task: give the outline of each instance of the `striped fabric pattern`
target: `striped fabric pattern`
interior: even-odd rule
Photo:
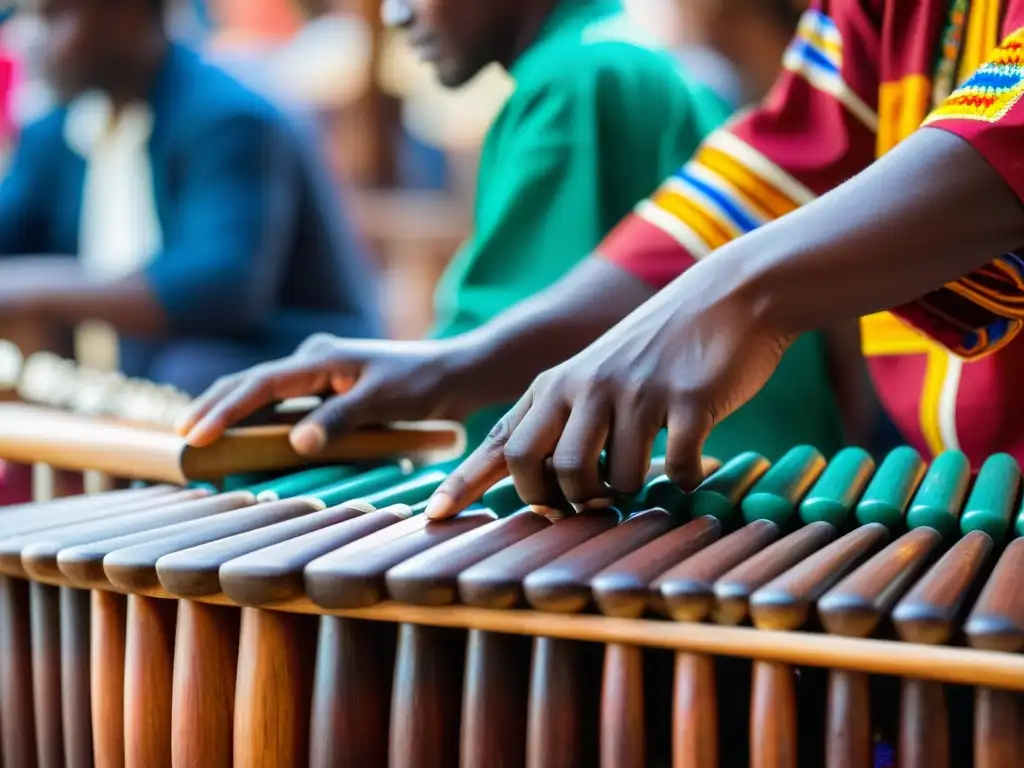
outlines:
[[[843,44],[839,30],[832,19],[821,11],[809,10],[802,15],[795,36],[785,52],[783,63],[785,69],[804,78],[814,87],[837,99],[859,120],[872,131],[878,131],[878,114],[850,88],[843,76]]]
[[[1002,119],[1024,94],[1024,30],[1018,30],[995,49],[988,61],[978,69],[926,118],[925,125],[947,119],[976,120],[993,123]]]
[[[963,310],[950,312],[946,305],[959,299],[965,300],[985,316],[983,324],[975,321],[974,327],[963,334],[958,345],[950,345],[953,352],[967,359],[973,359],[996,351],[1013,339],[1024,326],[1024,261],[1017,254],[1006,254],[987,265],[948,285],[944,289],[950,296],[940,297],[941,314],[955,318],[964,314]],[[965,120],[986,123],[998,123],[1024,95],[1024,28],[1010,35],[990,53],[986,62],[981,66],[925,119],[923,125],[934,125],[949,121]]]
[[[635,209],[638,216],[671,236],[697,259],[701,258],[736,238],[782,216],[814,198],[814,194],[753,148],[728,132],[719,131],[707,140],[692,160],[665,182],[653,196]]]

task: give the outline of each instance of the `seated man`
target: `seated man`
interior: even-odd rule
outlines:
[[[478,443],[513,401],[545,367],[564,359],[622,319],[654,291],[640,280],[601,259],[583,259],[658,175],[686,157],[724,113],[716,97],[683,78],[669,55],[641,44],[621,14],[619,0],[504,0],[455,2],[392,0],[384,4],[387,20],[406,29],[415,47],[435,65],[443,83],[455,87],[495,60],[506,66],[517,87],[486,138],[481,162],[475,232],[451,264],[437,291],[438,322],[432,341],[420,343],[361,343],[322,337],[311,340],[292,357],[219,384],[181,427],[197,445],[216,439],[225,426],[276,399],[332,390],[341,394],[297,428],[292,437],[298,450],[314,452],[339,431],[386,419],[437,417],[468,418],[470,445]],[[721,459],[745,450],[760,450],[774,458],[796,443],[810,442],[831,453],[841,444],[841,430],[829,378],[824,336],[813,333],[794,344],[769,391],[719,431],[710,451]],[[721,224],[720,235],[752,223],[746,214],[737,213],[739,221]]]
[[[37,325],[67,329],[89,320],[110,324],[119,334],[121,365],[125,373],[174,385],[195,395],[223,375],[288,352],[316,329],[357,337],[378,335],[381,330],[368,269],[310,141],[276,108],[186,48],[169,41],[163,24],[164,0],[42,0],[53,77],[67,103],[24,130],[0,192],[0,327]]]

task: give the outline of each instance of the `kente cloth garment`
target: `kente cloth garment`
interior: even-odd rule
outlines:
[[[982,154],[1018,194],[1024,198],[1023,106],[1024,1],[962,0],[951,14],[949,0],[814,0],[784,58],[784,74],[764,102],[709,137],[697,154],[627,217],[600,247],[604,256],[660,288],[725,243],[816,198],[850,178],[924,124],[960,135]],[[1010,405],[1024,381],[1024,342],[1017,338],[1024,319],[1024,264],[1017,254],[1009,254],[915,302],[863,320],[864,348],[880,397],[906,439],[928,455],[959,447],[977,463],[992,452],[1007,451],[1024,460],[1024,409]]]
[[[725,120],[730,110],[717,96],[682,69],[671,52],[652,46],[624,16],[620,0],[561,0],[534,43],[509,70],[516,87],[488,132],[482,150],[474,212],[474,230],[444,273],[436,292],[435,337],[449,337],[472,330],[556,282],[588,255],[631,208],[692,154],[705,136]],[[841,435],[837,413],[828,388],[822,340],[813,333],[793,352],[788,401],[807,400],[823,404],[817,409],[805,407],[789,421],[773,419],[774,408],[761,409],[757,420],[765,451],[775,455],[799,441],[820,443],[825,451],[839,443]],[[508,404],[483,410],[467,420],[468,446],[475,447],[509,408]],[[750,446],[749,434],[713,444],[717,455],[725,457]]]

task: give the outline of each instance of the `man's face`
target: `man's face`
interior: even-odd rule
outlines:
[[[386,25],[404,30],[412,47],[422,60],[432,63],[442,84],[453,88],[465,84],[487,65],[503,57],[502,42],[513,38],[514,32],[507,27],[509,3],[504,0],[383,0],[382,15]],[[517,6],[522,0],[511,0],[511,7]]]
[[[119,25],[117,3],[111,0],[42,0],[40,11],[47,25],[45,51],[47,71],[62,96],[70,97],[87,89],[104,86],[115,67],[116,53],[116,29]]]

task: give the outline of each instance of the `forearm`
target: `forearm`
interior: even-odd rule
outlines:
[[[540,373],[568,359],[589,345],[653,295],[654,291],[646,284],[608,261],[596,256],[588,259],[548,289],[520,303],[478,329],[455,339],[457,363],[467,396],[477,408],[517,399]]]
[[[143,337],[163,337],[169,332],[167,317],[142,275],[135,275],[112,282],[104,282],[87,279],[77,264],[67,264],[48,281],[46,287],[30,298],[32,313],[46,324],[67,327],[72,327],[84,321],[100,321],[108,323],[122,334]]]
[[[702,273],[708,281],[723,280],[764,323],[788,334],[826,327],[912,301],[1024,244],[1024,211],[1013,192],[991,166],[963,140],[933,128],[919,131],[862,174],[805,207],[726,246],[691,271],[690,279]]]

